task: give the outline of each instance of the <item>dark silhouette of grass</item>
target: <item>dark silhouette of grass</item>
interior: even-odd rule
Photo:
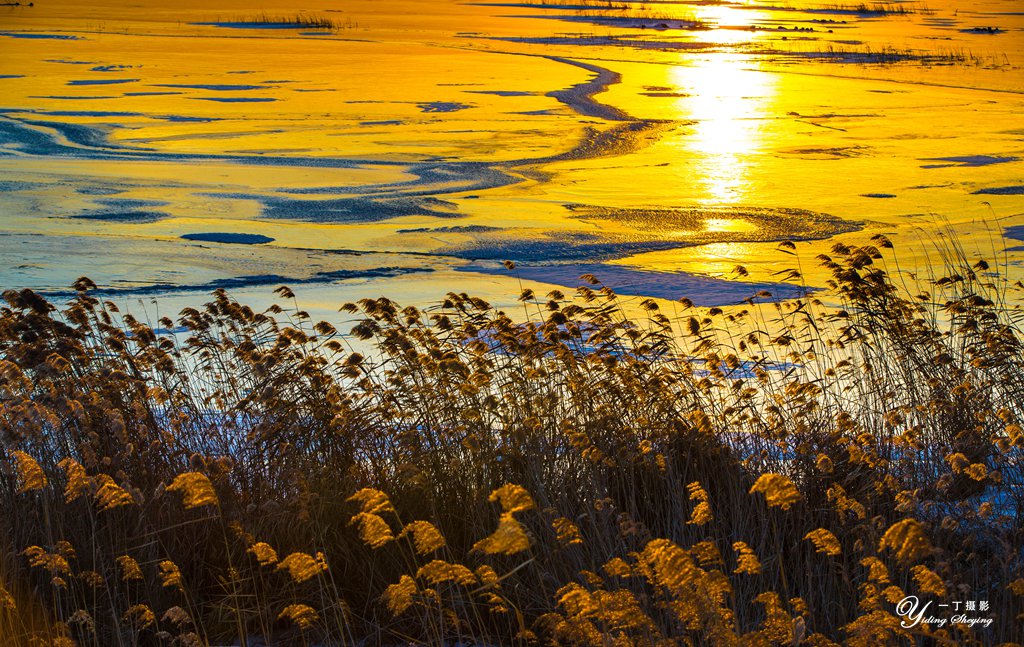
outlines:
[[[323,16],[302,13],[291,15],[272,15],[263,13],[258,15],[234,19],[226,22],[234,24],[242,24],[260,27],[291,27],[301,29],[326,30],[340,30],[355,27],[354,23],[348,20],[340,21]]]
[[[595,279],[573,297],[524,291],[515,318],[469,295],[452,293],[434,309],[402,308],[385,297],[342,306],[346,323],[312,322],[283,286],[280,305],[259,313],[218,291],[207,305],[148,325],[102,300],[86,278],[61,311],[31,290],[7,291],[0,315],[0,419],[5,468],[0,472],[0,629],[4,645],[59,644],[496,645],[784,645],[993,644],[1022,637],[1024,470],[1024,347],[1015,287],[952,244],[938,249],[949,265],[944,276],[909,282],[883,236],[862,247],[837,246],[819,261],[831,272],[830,306],[812,299],[726,310],[641,302],[633,309]],[[936,603],[985,600],[991,626],[901,626],[895,604],[909,594]]]
[[[826,49],[803,53],[818,60],[831,62],[876,65],[888,65],[910,63],[916,63],[921,65],[995,67],[1007,67],[1009,63],[1006,55],[982,57],[962,48],[954,49],[941,49],[937,51],[924,51],[887,46],[879,49],[848,47],[838,47],[830,44]]]
[[[872,4],[862,3],[857,4],[836,4],[828,5],[823,9],[828,12],[845,13],[849,13],[870,16],[900,16],[916,14],[920,12],[929,13],[927,10],[923,10],[911,5],[900,3],[876,3]]]

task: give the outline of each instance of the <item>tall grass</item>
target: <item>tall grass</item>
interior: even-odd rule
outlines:
[[[948,275],[909,289],[882,237],[863,247],[838,246],[820,261],[831,271],[830,307],[814,299],[725,310],[641,303],[638,316],[597,281],[571,298],[522,292],[522,312],[511,316],[465,294],[451,294],[434,309],[403,308],[382,297],[344,306],[348,332],[310,318],[281,287],[282,305],[259,313],[218,291],[207,305],[151,327],[96,297],[88,279],[61,311],[31,291],[7,291],[0,317],[0,394],[5,468],[0,473],[0,630],[4,645],[408,645],[789,645],[986,644],[1023,639],[1024,560],[1022,556],[1024,355],[1014,288],[1001,287],[988,264],[948,248]],[[895,605],[908,594],[935,602],[985,601],[991,626],[901,626]]]
[[[913,63],[926,66],[970,66],[990,68],[1002,68],[1011,66],[1007,54],[980,56],[962,48],[942,48],[932,51],[896,48],[888,45],[875,50],[870,47],[844,47],[830,44],[825,49],[819,49],[815,52],[803,52],[802,55],[811,57],[817,60],[840,63],[882,65],[908,64]]]
[[[355,27],[355,23],[350,20],[340,21],[323,16],[302,13],[291,15],[271,15],[262,13],[257,15],[234,19],[227,22],[258,26],[277,27],[289,27],[305,29],[328,30],[338,30]]]
[[[631,8],[631,4],[614,0],[529,0],[524,4],[545,8],[561,8],[608,10],[623,11]]]
[[[888,16],[893,15],[902,16],[914,14],[919,12],[928,14],[932,13],[927,9],[920,9],[911,5],[890,2],[869,4],[862,2],[858,4],[834,4],[826,5],[822,10],[834,13],[846,13],[863,15],[868,16]]]

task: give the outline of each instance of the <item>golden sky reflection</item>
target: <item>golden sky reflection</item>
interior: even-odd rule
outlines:
[[[776,91],[777,77],[759,70],[760,64],[747,57],[728,54],[713,54],[673,68],[670,77],[672,82],[686,94],[675,101],[680,120],[694,121],[692,132],[677,141],[677,145],[690,163],[681,166],[681,172],[696,174],[703,189],[701,200],[704,205],[736,205],[752,199],[749,170],[764,146],[763,133],[765,120],[771,118]]]

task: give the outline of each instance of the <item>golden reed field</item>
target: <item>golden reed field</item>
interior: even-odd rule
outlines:
[[[277,290],[281,303],[259,313],[220,290],[207,304],[150,327],[95,296],[88,278],[76,282],[77,295],[61,310],[31,291],[7,291],[0,321],[0,388],[7,459],[2,473],[3,545],[0,629],[11,645],[772,645],[1009,644],[1024,639],[1024,562],[1022,558],[1024,338],[1017,301],[1024,286],[998,287],[991,265],[946,244],[947,275],[894,286],[892,243],[880,236],[864,247],[839,246],[817,260],[831,274],[828,306],[814,297],[703,315],[683,299],[669,310],[648,299],[631,315],[595,276],[574,295],[522,293],[520,323],[480,299],[453,293],[436,306],[417,310],[380,298],[343,306],[344,322],[313,321],[286,286]],[[932,602],[963,601],[949,623]],[[188,331],[180,344],[165,332],[177,325]]]

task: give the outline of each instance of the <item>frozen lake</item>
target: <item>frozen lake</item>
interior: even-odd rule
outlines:
[[[132,4],[68,1],[0,9],[0,285],[59,294],[83,274],[112,294],[195,302],[220,285],[238,294],[265,294],[284,282],[323,305],[384,293],[406,302],[432,302],[449,289],[491,297],[517,295],[520,283],[500,263],[517,260],[525,283],[573,288],[578,274],[593,272],[623,293],[725,305],[776,283],[793,258],[776,252],[778,241],[797,240],[810,286],[825,284],[810,260],[838,241],[864,242],[875,233],[887,234],[915,268],[931,264],[925,240],[948,227],[970,248],[999,254],[1012,278],[1021,278],[1019,228],[1024,222],[1024,16],[1015,0],[886,4],[864,7],[808,2],[576,2],[476,3],[356,0],[300,9],[229,1],[167,3]]]

